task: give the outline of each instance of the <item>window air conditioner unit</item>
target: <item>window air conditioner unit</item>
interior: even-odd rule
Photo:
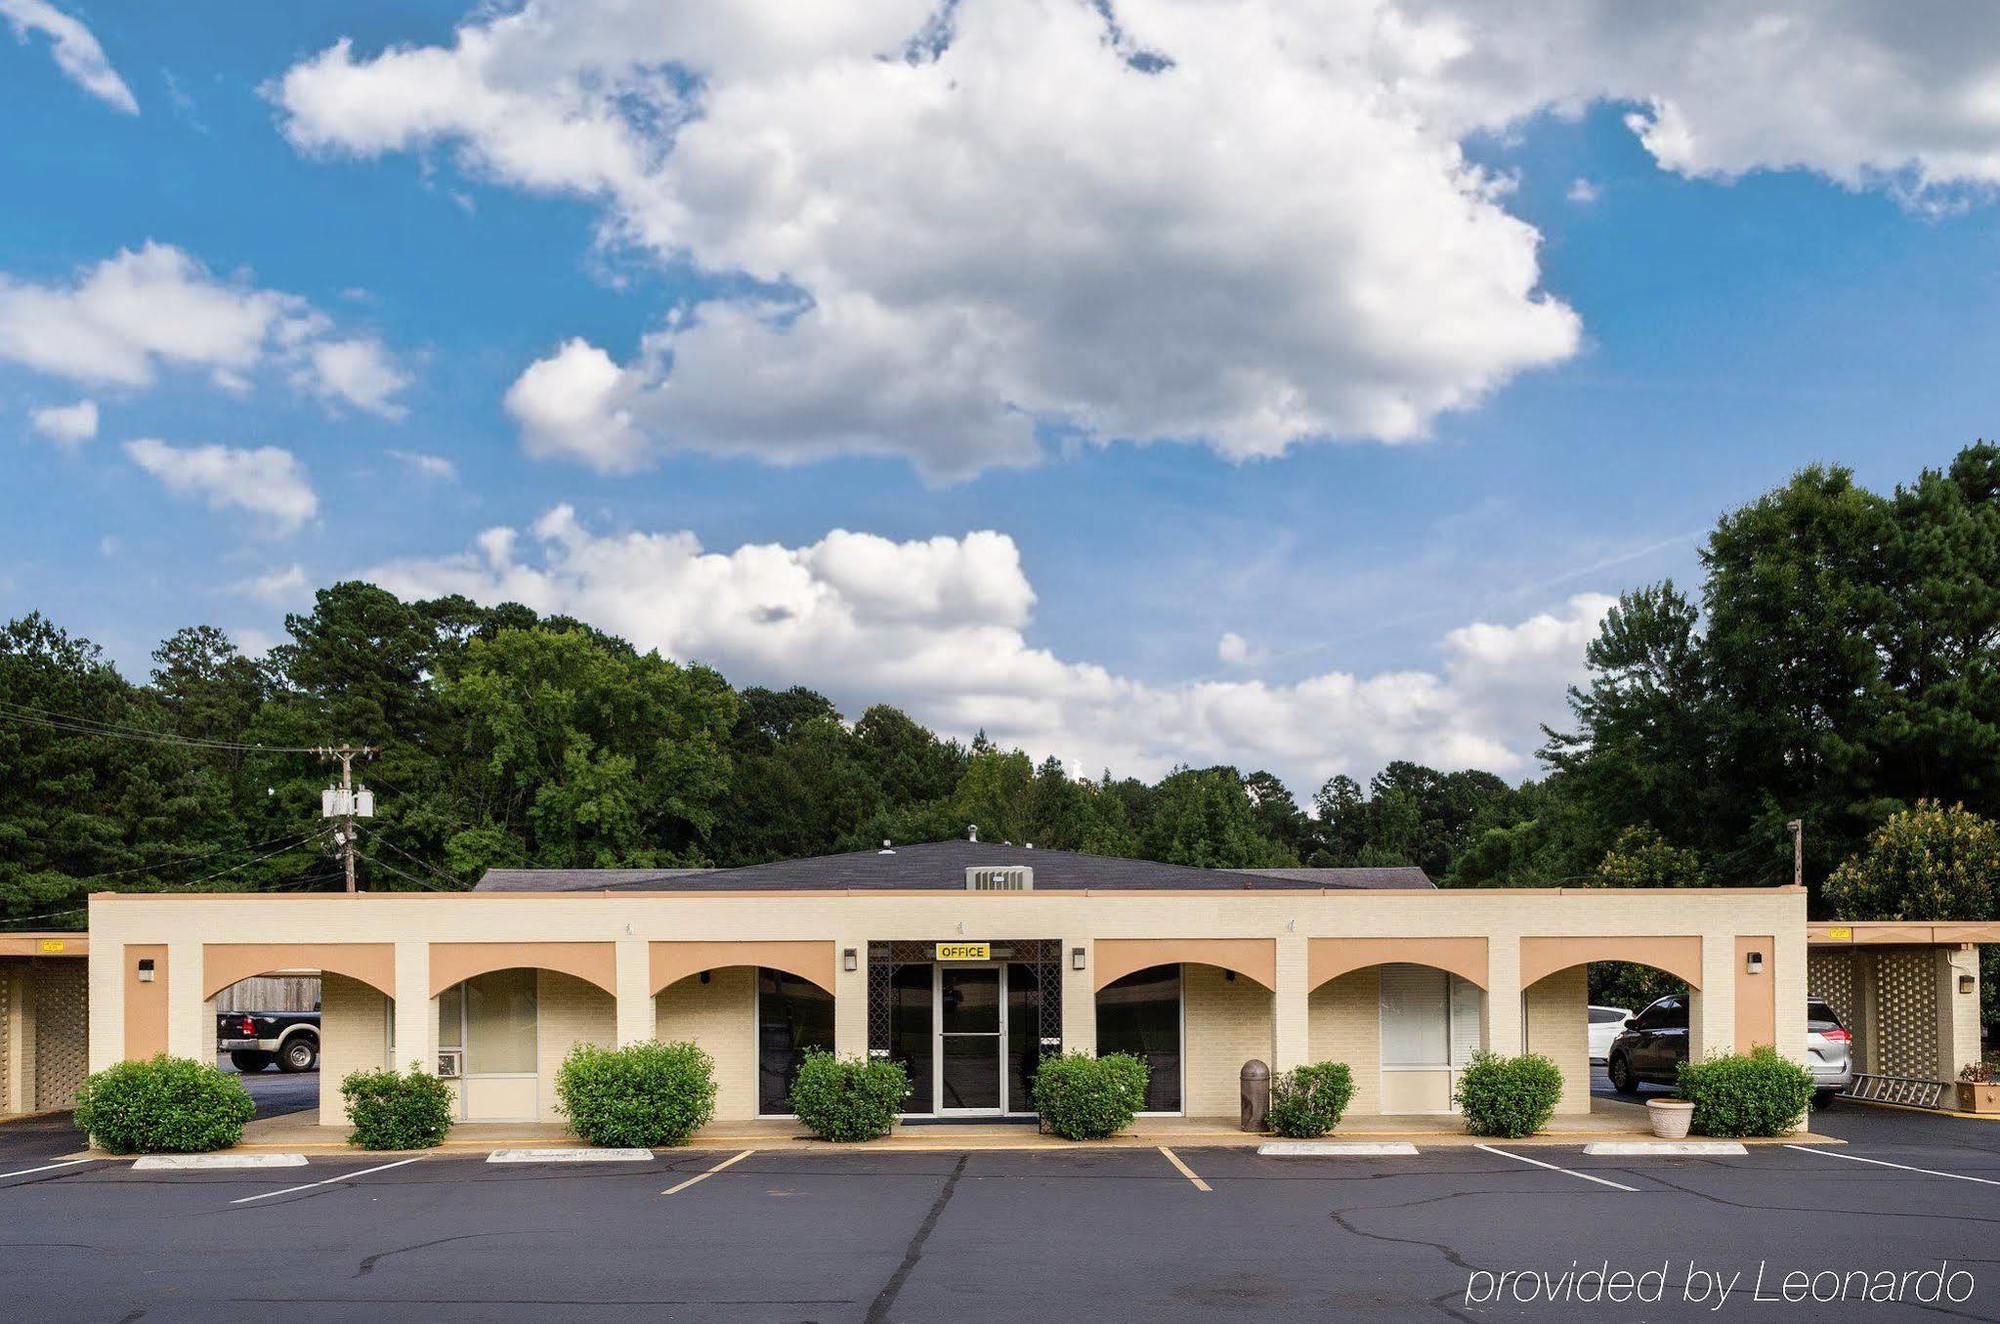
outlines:
[[[440,1048],[437,1055],[437,1075],[443,1079],[458,1079],[462,1077],[464,1053],[463,1048]]]
[[[1007,866],[1003,867],[971,867],[966,869],[966,887],[968,891],[996,892],[1001,891],[1024,891],[1033,890],[1033,869],[1027,866]]]

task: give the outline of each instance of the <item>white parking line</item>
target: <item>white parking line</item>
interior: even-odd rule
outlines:
[[[1579,1178],[1629,1193],[1636,1193],[1639,1189],[1586,1173],[1564,1168],[1519,1154],[1484,1144],[1475,1144],[1475,1148],[1488,1153],[1504,1156],[1518,1161]]]
[[[1159,1152],[1184,1176],[1201,1192],[1209,1192],[1213,1189],[1167,1146],[1159,1146]]]
[[[424,1156],[418,1156],[332,1177],[319,1181],[232,1200],[230,1204],[241,1204],[326,1186],[421,1161]]]
[[[756,1150],[745,1150],[690,1178],[662,1192],[662,1196],[671,1196],[696,1184],[746,1158],[754,1154]]]
[[[0,1179],[3,1179],[59,1169],[97,1161],[89,1158],[57,1162],[37,1167],[4,1173],[0,1173]]]
[[[2000,1185],[1999,1180],[1922,1168],[1825,1149],[1787,1144],[1785,1148],[1826,1157],[1838,1158],[1860,1163],[1886,1167],[1939,1177],[1989,1185]]]

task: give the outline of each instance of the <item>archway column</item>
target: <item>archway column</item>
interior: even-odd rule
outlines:
[[[1305,937],[1288,935],[1277,939],[1274,964],[1273,1035],[1274,1060],[1270,1065],[1274,1073],[1292,1070],[1310,1061],[1308,1008],[1311,989],[1309,973],[1308,941]]]
[[[650,987],[651,961],[649,944],[645,938],[621,938],[615,942],[616,1040],[620,1046],[643,1042],[657,1037],[654,996]]]
[[[1523,988],[1519,941],[1495,941],[1488,944],[1488,980],[1485,990],[1485,1020],[1483,1038],[1486,1050],[1501,1056],[1514,1056],[1523,1052]]]
[[[430,992],[430,944],[425,941],[400,941],[395,943],[394,1050],[393,1065],[399,1070],[406,1070],[412,1062],[420,1063],[426,1071],[436,1071],[436,1017]]]

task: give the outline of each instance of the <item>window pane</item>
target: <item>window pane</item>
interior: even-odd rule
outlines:
[[[941,973],[942,1028],[944,1033],[997,1033],[999,1029],[999,971],[997,967],[961,967],[945,966]]]
[[[1440,969],[1408,964],[1388,964],[1380,968],[1382,1063],[1389,1067],[1448,1067],[1450,1063],[1448,1036],[1448,975]]]
[[[766,1113],[790,1113],[789,1092],[807,1052],[817,1050],[831,1051],[833,1040],[833,997],[806,980],[782,971],[759,969],[759,1108]]]
[[[1146,1096],[1146,1111],[1175,1112],[1182,1107],[1181,1056],[1181,982],[1179,965],[1165,965],[1140,971],[1112,982],[1097,994],[1098,1054],[1122,1052],[1141,1057],[1152,1069]]]
[[[518,968],[481,974],[463,984],[466,1009],[466,1071],[471,1074],[534,1073],[537,1069],[536,1055],[537,1031],[536,970]]]
[[[438,1029],[438,1040],[440,1047],[463,1047],[463,984],[446,989],[437,999]]]
[[[934,1109],[932,1009],[933,1003],[933,965],[912,963],[897,965],[890,978],[891,1059],[902,1063],[908,1073],[913,1092],[902,1106],[910,1113],[931,1113]]]
[[[1016,963],[1008,965],[1008,1097],[1006,1106],[1010,1111],[1022,1113],[1034,1111],[1032,1085],[1040,1060],[1040,997],[1036,966]]]

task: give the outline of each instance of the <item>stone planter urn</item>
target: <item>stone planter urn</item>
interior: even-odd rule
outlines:
[[[1694,1106],[1691,1102],[1682,1100],[1654,1099],[1647,1102],[1647,1108],[1653,1135],[1663,1139],[1682,1139],[1688,1137]]]
[[[1977,1113],[2000,1113],[2000,1081],[1957,1081],[1957,1107],[1959,1111]]]

